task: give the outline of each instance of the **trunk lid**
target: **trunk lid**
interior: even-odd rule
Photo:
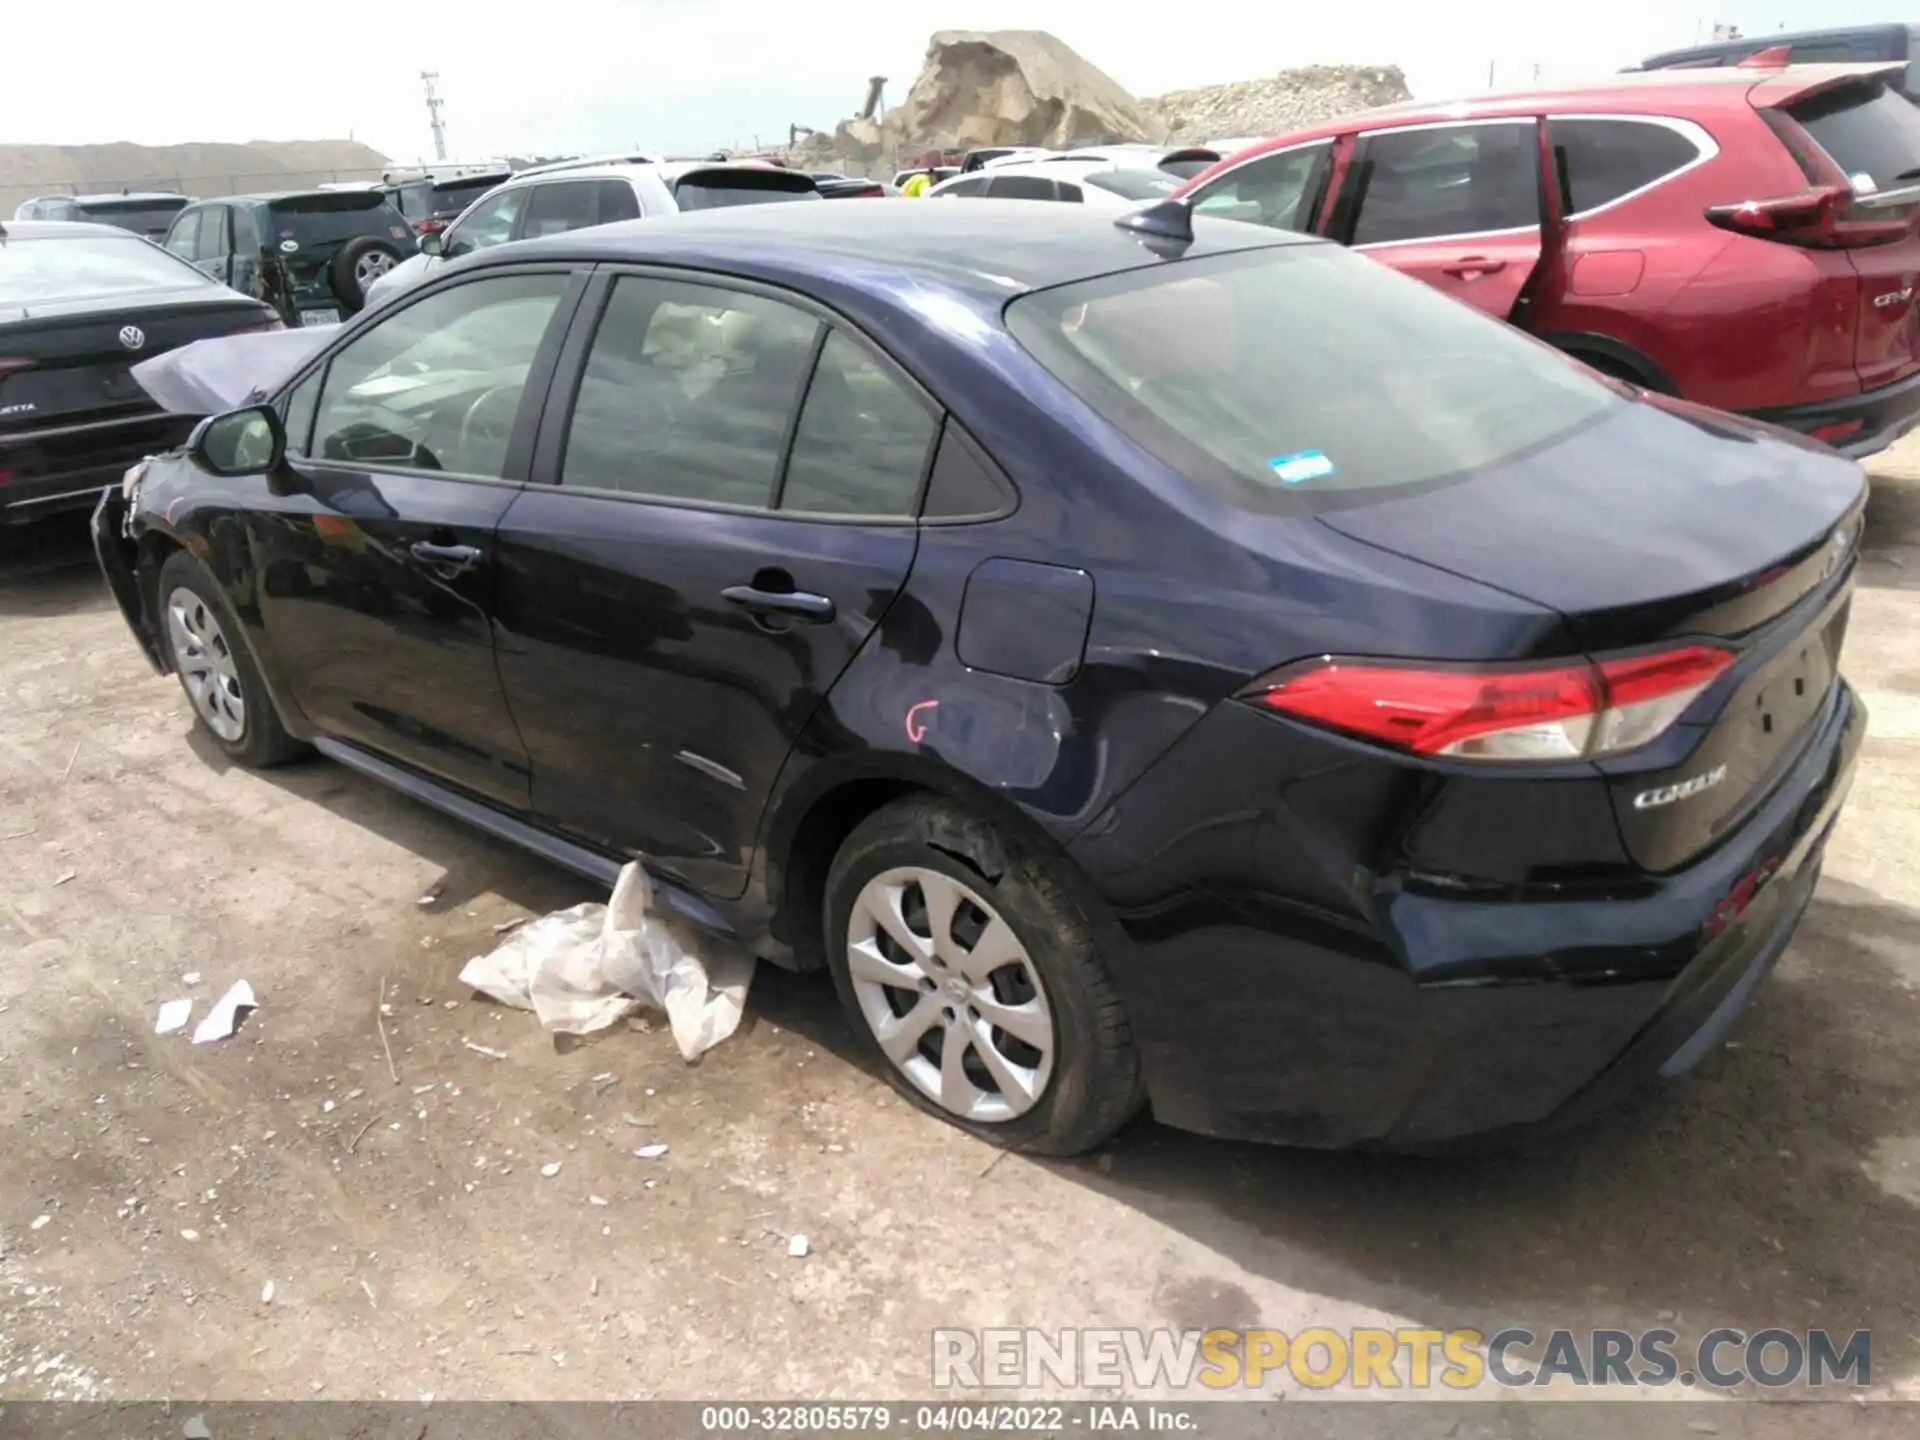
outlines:
[[[150,411],[154,403],[130,376],[132,365],[198,339],[221,336],[275,322],[270,311],[256,302],[212,286],[115,305],[108,314],[93,307],[71,307],[0,326],[0,434]],[[137,347],[121,337],[139,331]]]
[[[1618,407],[1558,444],[1458,480],[1320,514],[1320,522],[1353,539],[1507,591],[1561,612],[1575,644],[1590,656],[1711,641],[1738,657],[1677,724],[1643,749],[1597,763],[1608,779],[1624,839],[1635,862],[1656,873],[1676,868],[1716,842],[1766,795],[1797,756],[1835,682],[1865,491],[1860,469],[1823,446],[1682,402],[1650,399]]]

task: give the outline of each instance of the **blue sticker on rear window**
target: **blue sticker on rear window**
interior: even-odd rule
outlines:
[[[1268,465],[1283,484],[1291,485],[1324,478],[1335,473],[1338,467],[1320,450],[1304,450],[1271,459]]]

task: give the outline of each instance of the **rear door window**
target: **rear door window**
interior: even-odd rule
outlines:
[[[598,205],[599,224],[607,224],[640,218],[642,211],[632,186],[623,180],[604,180],[599,183]]]
[[[1332,150],[1330,140],[1272,154],[1242,164],[1196,191],[1194,213],[1245,221],[1277,228],[1306,232],[1311,230]]]
[[[625,275],[617,281],[595,334],[573,408],[560,475],[561,484],[677,501],[761,508],[772,506],[782,455],[820,327],[811,315],[773,299],[718,287]]]
[[[965,178],[956,180],[946,186],[941,190],[939,198],[981,198],[986,195],[987,179],[982,175],[971,175]]]
[[[198,230],[194,260],[207,261],[223,259],[229,254],[229,232],[228,209],[224,206],[212,206],[203,212],[202,222]]]
[[[598,183],[594,181],[572,181],[541,184],[530,187],[531,194],[526,207],[526,217],[519,233],[522,239],[565,233],[592,226],[596,223]]]
[[[1582,119],[1553,119],[1548,126],[1558,184],[1561,188],[1562,213],[1573,218],[1648,187],[1694,163],[1703,152],[1695,140],[1673,127],[1642,120]]]
[[[1053,201],[1057,199],[1054,181],[1040,176],[997,174],[991,173],[986,194],[988,198]]]
[[[1094,410],[1181,475],[1232,502],[1269,509],[1341,494],[1438,481],[1504,462],[1557,439],[1627,401],[1571,359],[1370,258],[1330,245],[1285,245],[1140,269],[1033,293],[1011,302],[1005,320],[1015,338]],[[1338,347],[1302,343],[1301,336],[1339,335]]]
[[[1920,107],[1882,81],[1841,86],[1786,106],[1786,111],[1849,176],[1858,194],[1907,188],[1920,181]]]
[[[807,390],[779,502],[781,510],[875,517],[912,517],[937,427],[937,414],[878,358],[837,329],[827,339]]]
[[[1534,227],[1539,224],[1538,159],[1535,121],[1525,121],[1435,127],[1373,133],[1361,140],[1358,204],[1349,243],[1365,245],[1436,239]]]
[[[185,213],[174,221],[164,243],[165,248],[175,255],[190,261],[196,258],[199,230],[208,212],[203,209]]]

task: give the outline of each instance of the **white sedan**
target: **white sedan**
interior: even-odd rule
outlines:
[[[1027,199],[1086,204],[1110,210],[1123,210],[1170,196],[1182,181],[1176,176],[1153,168],[1120,166],[1106,160],[1061,159],[1011,164],[990,164],[981,170],[942,182],[927,192],[928,199],[969,198]]]

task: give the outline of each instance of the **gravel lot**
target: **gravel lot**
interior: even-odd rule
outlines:
[[[1204,1141],[1141,1123],[1100,1156],[1071,1164],[1006,1157],[912,1112],[855,1061],[827,986],[762,968],[742,1034],[689,1068],[659,1025],[557,1047],[529,1017],[474,999],[454,976],[506,920],[595,897],[579,882],[323,762],[263,777],[230,768],[193,737],[177,685],[145,670],[73,527],[0,535],[0,1265],[0,1395],[15,1398],[552,1398],[926,1395],[934,1326],[1472,1325],[1873,1327],[1875,1390],[1920,1396],[1920,1132],[1912,1058],[1920,1051],[1920,878],[1920,443],[1881,459],[1846,667],[1873,714],[1861,773],[1807,925],[1729,1044],[1685,1084],[1596,1128],[1515,1154],[1441,1163],[1305,1154]],[[159,1001],[193,993],[201,1008],[236,978],[251,981],[262,1006],[232,1043],[199,1047],[151,1034]]]

